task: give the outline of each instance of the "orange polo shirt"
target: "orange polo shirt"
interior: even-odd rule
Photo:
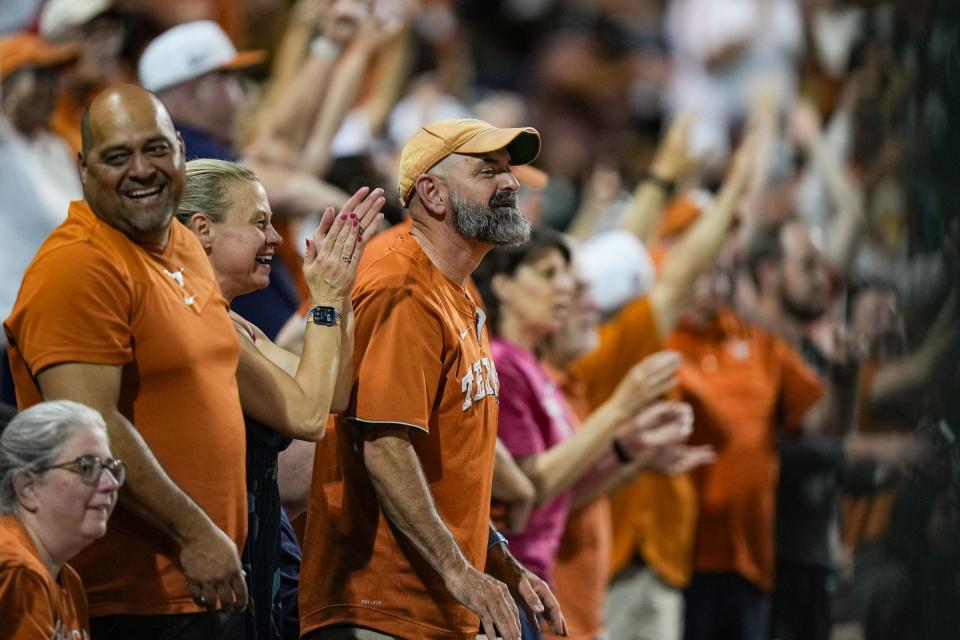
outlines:
[[[787,429],[798,429],[802,418],[823,392],[816,376],[786,342],[742,320],[728,310],[721,310],[711,325],[699,329],[681,323],[667,344],[682,354],[686,364],[700,371],[697,389],[685,389],[686,394],[701,396],[720,414],[695,408],[693,443],[709,442],[717,448],[717,461],[694,472],[700,512],[694,554],[695,572],[736,572],[765,591],[772,589],[774,570],[774,521],[779,462],[774,431],[781,425]]]

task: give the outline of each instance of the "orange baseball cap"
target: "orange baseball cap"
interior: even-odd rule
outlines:
[[[14,72],[23,68],[40,68],[56,66],[74,60],[78,54],[77,46],[72,44],[54,45],[33,34],[20,33],[0,39],[0,77],[5,78]]]
[[[417,178],[452,153],[476,154],[505,149],[510,153],[512,165],[524,165],[533,161],[539,154],[541,144],[539,132],[532,127],[514,128],[498,128],[486,122],[475,119],[450,119],[436,122],[423,126],[403,147],[400,160],[398,190],[402,206],[408,206]]]

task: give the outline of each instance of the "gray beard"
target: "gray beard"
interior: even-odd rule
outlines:
[[[516,207],[516,192],[499,192],[492,197],[488,205],[462,198],[456,193],[452,193],[452,203],[455,230],[462,236],[482,242],[500,246],[507,245],[519,245],[529,240],[531,232],[531,224]]]

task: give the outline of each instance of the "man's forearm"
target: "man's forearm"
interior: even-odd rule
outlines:
[[[439,516],[417,456],[405,432],[396,432],[391,434],[363,440],[363,460],[382,508],[391,522],[414,546],[423,558],[443,577],[461,570],[470,565],[449,530]]]
[[[180,546],[215,526],[207,515],[165,472],[135,427],[116,409],[102,412],[107,426],[112,454],[117,458],[123,460],[127,467],[127,475],[122,491],[124,497],[121,501],[122,505],[170,537]]]

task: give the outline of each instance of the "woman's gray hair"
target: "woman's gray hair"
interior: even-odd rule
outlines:
[[[12,482],[14,474],[21,469],[36,471],[50,465],[59,455],[63,445],[76,430],[83,427],[95,428],[107,433],[107,427],[100,413],[85,405],[64,399],[39,403],[17,414],[0,434],[0,514],[12,514],[17,501]]]
[[[182,200],[178,208],[176,216],[179,221],[189,227],[191,218],[197,214],[202,214],[215,223],[223,222],[225,213],[232,205],[228,192],[228,185],[232,182],[259,182],[255,173],[242,165],[228,161],[213,159],[197,159],[186,162],[186,184]]]

